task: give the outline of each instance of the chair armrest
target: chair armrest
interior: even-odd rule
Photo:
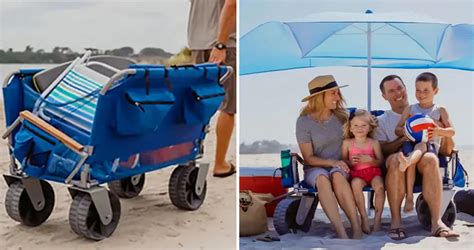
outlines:
[[[76,151],[80,152],[83,150],[84,146],[64,133],[54,127],[41,119],[26,109],[25,111],[20,112],[20,117],[30,122],[42,130],[54,137],[60,141],[65,145],[70,148]]]
[[[304,159],[298,154],[296,153],[291,153],[291,156],[296,158],[296,159],[300,164],[305,165]]]

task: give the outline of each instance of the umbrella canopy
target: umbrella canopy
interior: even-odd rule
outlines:
[[[315,14],[289,21],[275,21],[264,23],[251,30],[240,38],[240,75],[300,68],[327,66],[353,66],[368,67],[368,107],[370,110],[370,93],[371,67],[394,68],[448,68],[474,71],[474,26],[470,24],[462,24],[454,25],[436,20],[419,14],[409,13],[395,13],[375,14],[368,10],[365,14],[332,12]]]

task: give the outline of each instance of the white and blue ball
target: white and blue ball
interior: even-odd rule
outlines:
[[[434,122],[429,116],[421,114],[415,114],[406,120],[404,128],[406,136],[412,141],[416,143],[421,142],[426,142],[430,139],[428,135],[428,129],[431,127],[435,127]]]

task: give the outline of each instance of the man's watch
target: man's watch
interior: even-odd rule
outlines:
[[[221,43],[216,43],[214,47],[219,50],[223,50],[227,48],[225,44]]]

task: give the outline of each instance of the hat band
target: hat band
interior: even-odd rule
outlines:
[[[329,83],[326,85],[322,87],[318,87],[310,90],[310,94],[314,94],[328,89],[333,88],[339,86],[336,84],[338,83],[334,81],[334,82]]]

